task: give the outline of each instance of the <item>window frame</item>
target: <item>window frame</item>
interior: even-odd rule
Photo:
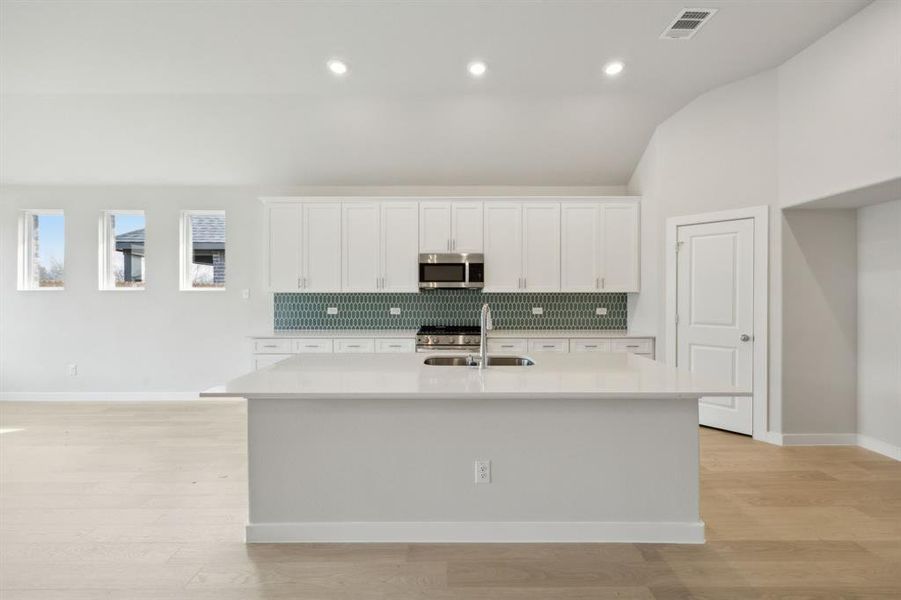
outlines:
[[[191,217],[207,215],[212,216],[221,216],[226,219],[226,228],[225,245],[227,249],[227,222],[226,209],[186,209],[180,211],[179,220],[179,291],[186,292],[226,292],[227,281],[220,287],[195,287],[192,282],[193,248],[193,233],[191,225]],[[226,253],[226,281],[227,277],[227,251]]]
[[[101,211],[99,223],[98,254],[98,291],[117,291],[138,292],[146,290],[147,285],[147,235],[148,231],[146,213],[141,209],[107,209]],[[141,215],[144,219],[145,238],[144,243],[145,250],[144,263],[142,271],[143,277],[142,285],[138,287],[116,287],[115,282],[115,277],[112,273],[113,257],[115,250],[115,241],[112,229],[109,224],[111,215]]]
[[[63,280],[63,285],[58,287],[51,286],[43,287],[34,284],[36,278],[34,272],[35,264],[32,249],[32,216],[63,216],[63,264],[65,264],[67,237],[64,209],[21,209],[19,213],[18,226],[17,291],[65,291],[65,270]]]

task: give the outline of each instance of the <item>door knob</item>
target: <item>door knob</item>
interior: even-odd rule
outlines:
[[[743,342],[747,342],[751,340],[752,339],[750,335],[746,334],[742,334],[739,339]]]

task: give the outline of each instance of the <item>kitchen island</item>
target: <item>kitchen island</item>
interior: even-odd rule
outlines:
[[[699,397],[745,395],[726,383],[710,381],[636,355],[605,353],[564,354],[535,353],[532,366],[435,366],[424,364],[425,354],[299,355],[202,393],[208,397],[245,397],[248,401],[249,517],[245,535],[248,542],[670,542],[701,543],[705,529],[699,515],[698,402]],[[489,481],[480,483],[476,462],[490,461]]]

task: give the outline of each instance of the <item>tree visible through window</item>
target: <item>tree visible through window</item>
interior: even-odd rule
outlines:
[[[64,271],[65,223],[62,211],[23,211],[21,218],[19,282],[19,289],[62,289],[64,284]]]
[[[221,289],[225,288],[226,268],[226,219],[224,211],[184,211],[182,215],[182,289]]]

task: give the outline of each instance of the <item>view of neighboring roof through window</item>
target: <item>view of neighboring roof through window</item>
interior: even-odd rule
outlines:
[[[143,289],[146,281],[145,247],[146,225],[143,211],[105,211],[102,217],[100,246],[101,250],[100,273],[100,288],[105,290],[128,289]]]
[[[181,230],[181,254],[182,258],[181,273],[181,290],[211,290],[224,289],[226,274],[226,219],[224,211],[183,211]]]
[[[58,210],[30,210],[23,211],[20,218],[19,261],[18,286],[19,290],[55,289],[62,290],[64,285],[65,225],[63,212]]]

